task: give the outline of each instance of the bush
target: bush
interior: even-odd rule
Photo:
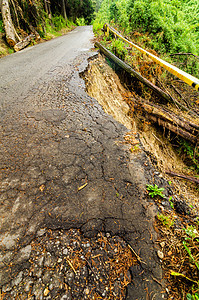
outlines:
[[[197,41],[197,37],[199,36],[198,23],[193,25],[190,29],[190,22],[188,22],[187,14],[187,10],[183,11],[184,4],[178,1],[172,1],[162,0],[158,1],[146,0],[147,1],[139,0],[135,1],[130,1],[129,10],[129,17],[130,25],[132,30],[138,30],[144,33],[148,32],[153,35],[154,43],[154,49],[158,51],[175,53],[176,52],[191,52],[195,54],[199,54],[199,47]],[[189,20],[190,18],[190,11],[189,13]],[[199,13],[199,7],[198,10]]]
[[[76,24],[79,26],[85,26],[86,24],[85,23],[85,19],[83,18],[76,18]]]
[[[127,48],[126,50],[125,45],[121,40],[117,39],[114,39],[111,44],[111,49],[115,55],[119,57],[120,59],[124,60],[126,56],[128,53]]]
[[[59,16],[57,15],[53,16],[52,17],[52,21],[54,28],[56,31],[60,31],[62,28],[66,27],[66,21],[60,14]]]

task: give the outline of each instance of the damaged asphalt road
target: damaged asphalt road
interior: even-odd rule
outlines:
[[[17,299],[17,291],[21,290],[21,299],[90,299],[88,290],[83,287],[75,294],[62,288],[67,285],[65,272],[62,268],[62,277],[56,280],[63,283],[61,291],[56,294],[54,290],[60,288],[55,285],[50,288],[51,272],[44,278],[44,265],[51,269],[51,263],[46,264],[45,257],[41,258],[37,265],[38,272],[30,271],[31,263],[41,252],[33,250],[33,244],[38,243],[38,237],[43,236],[46,240],[45,232],[49,230],[52,234],[51,243],[59,242],[58,238],[72,228],[79,229],[85,238],[94,239],[100,231],[111,236],[117,235],[127,242],[141,258],[142,262],[131,267],[131,282],[127,290],[127,299],[162,299],[164,295],[161,290],[162,270],[157,256],[156,235],[153,226],[156,209],[155,204],[147,199],[146,184],[153,182],[153,170],[145,153],[141,151],[134,154],[129,152],[129,145],[124,143],[124,135],[129,131],[104,112],[98,102],[86,94],[84,83],[79,74],[87,68],[88,58],[97,54],[91,51],[93,35],[91,26],[79,27],[65,36],[50,41],[24,50],[0,60],[0,114],[1,120],[0,143],[0,164],[1,172],[0,193],[1,222],[0,247],[0,284],[2,299]],[[56,265],[56,261],[61,262],[56,251],[51,249],[48,253],[53,256],[52,265]],[[108,299],[107,294],[99,291],[100,299]],[[59,251],[67,254],[66,246],[62,245]],[[110,299],[118,299],[115,295]],[[87,278],[87,285],[89,281],[89,273]],[[85,289],[85,297],[82,296]]]

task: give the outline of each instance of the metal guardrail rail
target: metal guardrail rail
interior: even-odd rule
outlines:
[[[154,61],[158,64],[177,77],[182,80],[189,85],[193,87],[198,91],[199,91],[199,79],[183,71],[171,64],[163,60],[149,52],[140,47],[122,36],[119,32],[109,25],[110,24],[105,23],[103,28],[107,36],[108,34],[109,36],[109,32],[111,32],[115,35],[122,39],[122,40],[138,50],[143,53],[147,55]]]

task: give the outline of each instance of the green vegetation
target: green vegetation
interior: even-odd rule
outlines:
[[[191,53],[197,56],[199,55],[199,2],[196,0],[134,0],[121,1],[117,0],[103,0],[98,13],[97,12],[95,23],[101,24],[107,22],[117,27],[126,34],[132,35],[137,32],[140,33],[146,37],[146,45],[163,55],[167,54],[167,55],[179,53]],[[196,57],[185,55],[179,55],[171,59],[167,57],[170,62],[175,61],[178,65],[194,75],[198,76],[199,62]]]
[[[159,197],[165,198],[165,196],[162,192],[164,191],[164,188],[158,188],[158,187],[155,183],[154,187],[153,185],[147,185],[147,189],[149,192],[149,194],[152,198],[156,196],[161,196]]]
[[[193,295],[192,296],[189,292],[186,297],[187,297],[187,300],[199,300],[199,294],[197,293],[196,293]]]
[[[126,56],[128,53],[127,49],[125,47],[125,43],[123,42],[119,39],[114,39],[111,44],[110,47],[110,51],[111,49],[113,53],[118,57],[123,60],[124,60]]]
[[[3,20],[2,22],[1,16],[0,14],[0,32],[3,33],[4,33]]]
[[[169,202],[172,209],[174,209],[174,205],[172,199],[172,195],[169,199]]]
[[[186,225],[180,229],[178,225],[178,230],[177,235],[173,227],[174,223],[174,216],[162,214],[158,214],[157,218],[161,223],[164,229],[163,230],[166,234],[167,238],[167,242],[164,250],[165,258],[164,265],[168,267],[167,271],[169,275],[173,277],[172,287],[171,288],[175,299],[183,299],[179,296],[186,295],[186,300],[199,300],[199,252],[198,254],[199,241],[198,222],[196,222],[191,225]]]
[[[168,215],[158,214],[157,213],[157,217],[159,221],[161,221],[164,226],[166,226],[166,228],[169,228],[173,226],[174,224],[174,222],[173,217],[172,219],[170,215],[166,216]]]
[[[187,141],[182,139],[178,139],[180,140],[178,141],[180,146],[178,152],[179,150],[179,153],[190,167],[195,170],[196,170],[197,173],[199,173],[199,149],[198,147],[194,147],[194,145]]]

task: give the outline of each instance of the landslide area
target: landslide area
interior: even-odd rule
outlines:
[[[159,244],[161,250],[158,254],[161,260],[167,285],[168,299],[181,299],[181,292],[185,294],[191,291],[192,285],[191,280],[197,280],[197,268],[194,264],[187,251],[190,247],[195,261],[197,261],[197,253],[198,241],[192,239],[198,235],[197,227],[199,206],[198,200],[199,198],[199,192],[197,183],[167,175],[168,170],[179,174],[183,174],[187,176],[197,174],[179,150],[177,143],[177,136],[167,130],[163,129],[146,118],[139,109],[134,105],[141,97],[137,90],[144,89],[144,87],[138,83],[128,79],[128,75],[112,62],[99,54],[97,59],[91,60],[88,68],[82,75],[86,84],[86,90],[89,95],[97,100],[102,105],[103,109],[115,119],[129,129],[125,139],[130,143],[129,152],[136,156],[142,150],[146,153],[156,173],[161,178],[166,179],[173,194],[169,199],[169,203],[163,198],[159,197],[155,197],[155,201],[159,209],[156,218],[154,225],[158,235],[157,243]],[[190,239],[190,230],[195,231],[195,235],[191,237],[190,244],[184,247],[186,241]],[[142,96],[147,98],[151,91],[145,91]],[[172,271],[181,274],[175,277],[171,275]],[[184,273],[188,279],[183,278]],[[153,100],[157,103],[157,97]],[[177,113],[177,109],[172,109]],[[134,139],[139,135],[139,139]]]

